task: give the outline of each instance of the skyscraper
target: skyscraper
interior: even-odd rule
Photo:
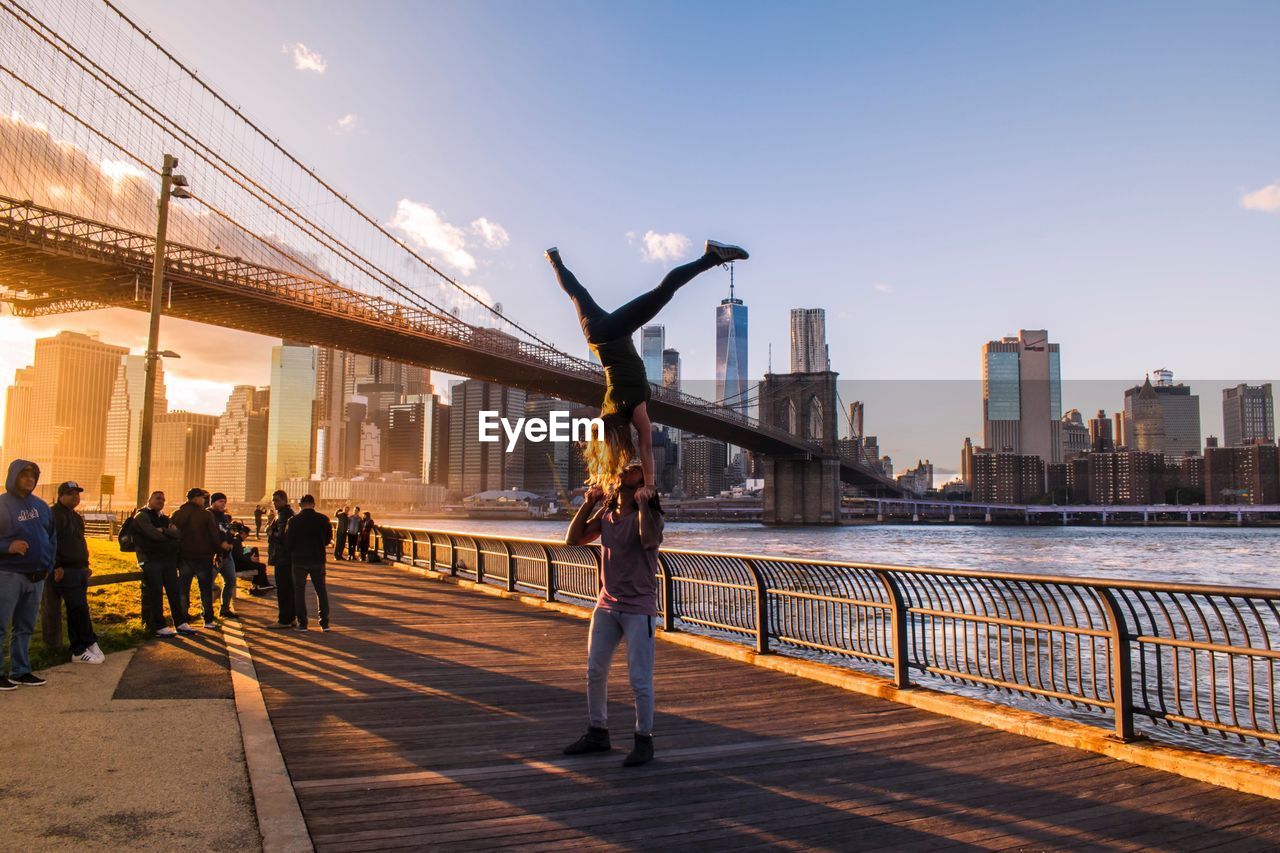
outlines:
[[[79,481],[86,488],[85,497],[97,497],[104,464],[107,414],[121,358],[129,353],[126,348],[105,344],[92,337],[78,333],[64,331],[54,336],[36,340],[35,349],[31,426],[28,436],[29,454],[42,468],[38,490],[41,498],[52,499],[59,482],[69,480]]]
[[[682,452],[684,456],[682,472],[682,485],[686,496],[693,498],[718,495],[725,487],[725,471],[727,463],[727,446],[724,442],[708,437],[696,435],[687,435],[682,444]]]
[[[230,500],[236,502],[260,502],[265,494],[266,455],[270,393],[269,389],[257,389],[251,385],[238,385],[233,389],[224,411],[213,433],[205,464],[205,479],[212,487],[227,494]]]
[[[1112,421],[1106,414],[1105,410],[1099,409],[1095,417],[1088,422],[1090,438],[1090,451],[1095,453],[1114,452],[1117,445],[1113,437]]]
[[[404,472],[427,483],[443,485],[447,483],[448,467],[449,407],[434,394],[406,396],[403,402],[391,406],[389,416],[389,434],[385,442],[388,449],[386,470]]]
[[[151,490],[162,490],[175,507],[180,505],[190,487],[199,486],[214,490],[225,491],[220,485],[206,486],[206,455],[219,420],[217,416],[177,410],[156,416],[154,429]]]
[[[1018,336],[989,342],[983,346],[983,396],[984,444],[990,451],[1039,456],[1046,463],[1061,462],[1061,421],[1062,413],[1059,344],[1048,342],[1046,330],[1020,330]]]
[[[732,282],[729,295],[716,308],[716,401],[745,415],[748,411],[747,383],[748,379],[748,310],[742,300],[735,297]]]
[[[1200,409],[1198,396],[1191,393],[1190,387],[1182,383],[1174,384],[1172,371],[1162,368],[1154,372],[1157,381],[1133,386],[1125,391],[1124,421],[1128,444],[1134,449],[1162,453],[1172,462],[1188,455],[1198,455],[1201,451]],[[1151,400],[1152,393],[1158,413],[1149,402],[1144,408],[1142,400]],[[1137,415],[1141,407],[1144,424],[1139,424]],[[1150,395],[1144,390],[1149,383],[1152,390]],[[1155,438],[1157,431],[1161,437]]]
[[[679,352],[675,349],[663,349],[662,354],[661,386],[669,390],[681,391],[681,365]]]
[[[521,438],[524,448],[524,489],[544,496],[558,496],[567,489],[574,488],[569,483],[571,448],[572,442],[531,442]],[[569,411],[575,408],[574,404],[540,394],[529,394],[526,404],[526,417],[548,419],[552,411]],[[654,441],[656,446],[661,429],[655,431]],[[660,470],[661,466],[655,459],[655,469]]]
[[[19,368],[15,373],[14,383],[7,389],[3,443],[3,460],[11,460],[17,458],[30,459],[31,426],[35,373],[35,368],[30,366],[25,368]]]
[[[295,477],[306,478],[310,476],[313,457],[313,415],[316,386],[316,349],[308,345],[286,342],[273,348],[267,442],[265,491],[270,492],[278,488],[281,481]]]
[[[825,338],[825,310],[820,308],[790,310],[791,373],[807,373],[827,371],[830,367],[828,348]]]
[[[1274,412],[1271,384],[1267,383],[1259,386],[1239,385],[1223,390],[1224,446],[1229,447],[1246,445],[1261,441],[1272,444],[1275,440]]]
[[[127,503],[136,497],[139,462],[140,432],[145,388],[146,358],[141,355],[126,355],[121,358],[113,385],[107,419],[104,454],[104,473],[115,477],[114,495]],[[162,359],[157,364],[153,417],[157,417],[167,411]]]
[[[662,384],[663,354],[665,343],[665,330],[663,325],[655,324],[642,327],[641,332],[641,353],[645,368],[646,374],[650,383],[657,384]]]
[[[316,455],[312,468],[317,477],[344,476],[347,467],[345,449],[345,419],[344,415],[346,366],[349,353],[329,347],[320,347],[316,354],[316,375],[315,408],[313,419],[315,433],[314,444]]]
[[[1165,454],[1165,430],[1164,411],[1159,398],[1148,376],[1143,385],[1138,388],[1136,394],[1126,393],[1126,431],[1131,437],[1131,448],[1143,452]]]
[[[479,412],[496,410],[498,417],[513,420],[525,416],[527,392],[479,380],[466,380],[453,386],[451,399],[449,453],[450,458],[449,489],[465,497],[484,491],[523,488],[524,462],[524,442],[519,442],[512,453],[507,453],[505,436],[499,426],[500,441],[479,442]]]

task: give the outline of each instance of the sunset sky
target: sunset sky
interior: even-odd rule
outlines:
[[[1049,328],[1068,379],[1133,379],[1167,366],[1182,379],[1253,380],[1275,375],[1280,356],[1274,309],[1280,257],[1280,50],[1280,3],[963,4],[579,3],[273,3],[128,0],[126,10],[332,183],[455,275],[485,290],[525,325],[572,352],[584,355],[578,327],[541,254],[552,243],[605,306],[618,305],[697,252],[706,237],[743,243],[753,255],[736,269],[738,293],[750,307],[750,375],[787,367],[788,308],[825,307],[833,369],[852,379],[977,379],[981,343],[1026,328]],[[233,383],[268,383],[270,340],[166,319],[162,344],[184,356],[167,364],[170,406],[218,413]],[[716,270],[689,286],[660,318],[691,379],[714,377],[714,306],[727,292],[728,276]],[[62,328],[98,331],[105,341],[143,349],[145,316],[115,310],[26,321],[0,315],[0,376],[29,362],[34,339]],[[980,399],[951,422],[895,453],[954,457],[962,434],[980,432]],[[893,414],[867,407],[868,432],[905,433]],[[1119,399],[1069,399],[1066,406],[1116,408]]]

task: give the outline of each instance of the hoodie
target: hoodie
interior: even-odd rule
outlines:
[[[27,573],[53,570],[56,551],[56,538],[53,514],[48,504],[32,493],[22,498],[17,491],[17,478],[20,471],[27,466],[35,467],[37,484],[39,480],[39,466],[26,460],[16,459],[9,466],[4,493],[0,495],[0,571]],[[28,549],[25,555],[8,554],[8,548],[16,539],[27,542]]]

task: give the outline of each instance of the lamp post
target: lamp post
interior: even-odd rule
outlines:
[[[158,341],[163,292],[169,198],[190,198],[191,194],[185,189],[187,182],[183,176],[172,174],[178,163],[176,156],[165,154],[163,163],[158,211],[157,231],[154,250],[148,340],[146,354],[145,386],[139,438],[139,455],[136,506],[144,506],[150,495],[150,476],[153,432],[155,395],[159,358],[164,357],[177,357],[176,352],[160,351]]]

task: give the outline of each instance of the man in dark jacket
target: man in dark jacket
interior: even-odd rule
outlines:
[[[41,686],[46,681],[32,673],[29,655],[30,641],[36,622],[45,579],[54,564],[56,549],[56,535],[52,512],[47,504],[33,494],[39,479],[39,467],[33,462],[17,459],[9,465],[4,494],[0,494],[0,637],[4,636],[12,625],[9,676],[0,675],[0,690],[12,690],[20,686]]]
[[[83,518],[76,510],[83,490],[74,480],[59,484],[56,502],[52,506],[56,535],[55,567],[52,580],[65,605],[67,626],[72,661],[99,665],[105,661],[92,626],[87,599],[87,586],[91,572]]]
[[[188,610],[181,593],[178,572],[181,532],[162,511],[167,500],[163,491],[155,491],[151,495],[146,506],[139,510],[130,522],[137,558],[145,578],[142,612],[144,624],[153,635],[160,637],[173,637],[176,633],[191,634],[197,633],[189,624]],[[166,626],[162,602],[167,597],[174,627]]]
[[[342,556],[345,542],[348,514],[348,510],[345,506],[335,514],[335,525],[336,531],[334,551],[335,560],[344,560]]]
[[[284,545],[291,562],[298,630],[308,630],[308,617],[305,592],[309,574],[317,597],[319,621],[322,632],[330,629],[330,610],[325,579],[325,563],[328,547],[334,537],[329,517],[316,511],[314,498],[309,494],[300,499],[300,512],[288,521],[284,539]]]
[[[282,490],[278,490],[271,495],[276,514],[268,529],[268,563],[273,566],[277,590],[278,622],[267,627],[278,629],[292,628],[296,620],[296,606],[289,554],[284,542],[284,537],[288,522],[295,514],[290,506],[287,494]]]
[[[221,553],[221,535],[213,516],[205,505],[207,493],[197,487],[189,490],[186,503],[173,514],[172,522],[182,534],[179,551],[181,559],[179,586],[182,591],[184,603],[189,603],[191,581],[194,577],[198,582],[202,600],[202,619],[206,628],[218,628],[213,602],[213,581],[214,563]]]
[[[209,497],[209,508],[220,533],[220,560],[219,571],[222,581],[220,618],[238,618],[231,607],[236,595],[237,569],[235,559],[236,548],[238,544],[231,530],[232,520],[226,511],[227,497],[224,493],[216,492]]]

